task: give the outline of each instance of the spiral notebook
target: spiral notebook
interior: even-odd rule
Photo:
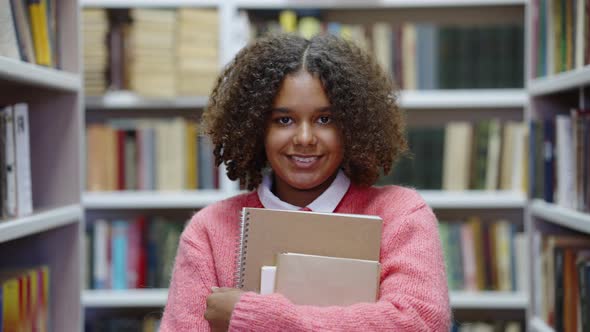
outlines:
[[[254,208],[244,208],[242,212],[241,231],[238,252],[236,279],[236,287],[248,291],[260,292],[261,266],[274,266],[276,257],[278,253],[294,252],[304,254],[348,258],[379,261],[382,224],[382,219],[377,216],[291,211]]]

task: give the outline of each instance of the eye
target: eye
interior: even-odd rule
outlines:
[[[281,125],[290,125],[292,123],[292,119],[289,117],[280,117],[274,120]]]
[[[322,116],[317,119],[318,123],[324,125],[328,124],[332,122],[332,120],[330,116]]]

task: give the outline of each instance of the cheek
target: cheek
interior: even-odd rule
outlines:
[[[321,140],[323,141],[327,148],[329,148],[332,153],[337,154],[343,155],[343,148],[344,144],[343,142],[343,138],[340,132],[339,131],[334,129],[334,130],[323,133]]]

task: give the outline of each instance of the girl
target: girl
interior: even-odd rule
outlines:
[[[258,40],[241,51],[222,73],[210,98],[210,104],[203,116],[204,123],[215,147],[216,164],[225,163],[229,179],[238,180],[252,191],[217,203],[198,211],[182,234],[169,290],[169,295],[160,331],[275,331],[449,331],[450,311],[442,251],[438,235],[436,217],[416,191],[396,186],[372,187],[381,172],[389,172],[392,164],[406,148],[402,115],[396,104],[392,82],[371,57],[353,44],[331,36],[318,36],[308,40],[292,35],[277,35]],[[379,300],[375,303],[361,303],[345,307],[296,306],[280,294],[264,295],[234,289],[240,214],[243,207],[250,207],[376,215],[384,219],[380,255],[381,271]]]

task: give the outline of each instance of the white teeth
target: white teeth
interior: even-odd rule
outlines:
[[[302,158],[304,157],[298,157],[294,156],[292,157],[296,162],[309,163],[313,162],[316,158],[317,157],[308,157]]]

